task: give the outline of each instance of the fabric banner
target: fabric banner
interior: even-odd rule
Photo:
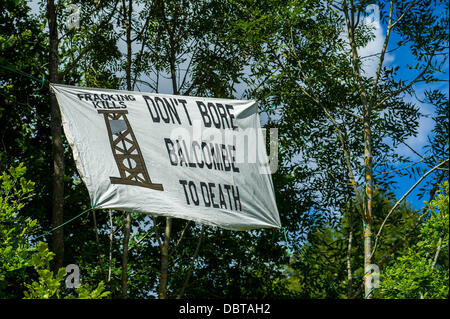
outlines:
[[[244,230],[258,228],[277,228],[281,227],[265,146],[264,136],[261,130],[256,101],[207,98],[77,87],[52,84],[51,89],[56,95],[61,112],[63,128],[72,150],[78,171],[89,192],[91,203],[95,203],[97,209],[113,209],[181,218],[233,230]]]

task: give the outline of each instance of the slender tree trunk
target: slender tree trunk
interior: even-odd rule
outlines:
[[[127,8],[125,0],[123,0],[123,16],[125,23],[126,40],[127,48],[127,57],[125,70],[126,72],[126,78],[127,90],[132,91],[131,76],[132,52],[131,26],[132,18],[132,0],[128,0],[128,8]],[[123,244],[122,265],[122,294],[123,298],[127,298],[128,276],[128,246],[130,237],[131,227],[131,216],[130,212],[126,212],[126,218],[125,223]]]
[[[131,214],[128,212],[126,212],[125,215],[126,220],[125,221],[124,235],[123,244],[122,265],[122,296],[123,298],[127,298],[128,276],[128,247],[130,235],[131,225]]]
[[[108,277],[107,282],[110,282],[111,280],[112,268],[112,253],[113,235],[113,222],[111,210],[108,210],[109,219],[110,223],[110,232],[109,241],[110,239],[109,248],[109,252],[108,271]]]
[[[350,10],[349,10],[347,1],[343,1],[343,9],[347,26],[347,32],[351,50],[353,71],[354,75],[360,95],[363,111],[364,149],[364,167],[365,179],[364,214],[363,218],[364,234],[364,268],[366,272],[371,263],[372,243],[372,196],[373,192],[372,167],[372,149],[371,126],[371,108],[363,82],[359,66],[359,58],[357,50],[357,46],[355,40],[355,16],[356,8],[353,1],[350,2]],[[365,295],[368,300],[372,298],[371,288],[367,280],[371,276],[365,276]]]
[[[352,277],[353,279],[352,272],[351,255],[353,236],[353,215],[352,217],[353,212],[352,209],[353,209],[352,205],[350,205],[349,214],[349,233],[348,237],[347,258],[347,278],[348,282],[347,291],[347,295],[348,299],[351,299],[352,295]]]
[[[189,281],[190,278],[193,272],[194,267],[194,263],[197,258],[201,243],[204,233],[204,225],[202,225],[200,236],[195,249],[193,257],[192,257],[190,265],[189,270],[186,277],[183,285],[181,289],[177,298],[177,299],[181,299],[184,295],[186,287],[187,288]]]
[[[370,110],[368,106],[364,118],[364,152],[365,174],[365,199],[364,222],[364,268],[366,272],[371,263],[372,247],[372,230],[373,226],[372,217],[373,185],[372,175],[372,152],[370,120]],[[367,299],[372,299],[371,287],[367,282],[365,285],[365,294]],[[371,277],[365,276],[366,281]]]
[[[105,276],[105,270],[100,250],[100,246],[98,232],[96,216],[95,211],[94,209],[92,212],[94,228],[97,250],[99,265],[101,269],[102,275]]]
[[[161,273],[160,277],[159,298],[162,299],[167,299],[167,287],[168,269],[169,253],[169,249],[171,230],[171,218],[166,216],[166,224],[164,241],[161,247]]]
[[[176,95],[178,94],[177,73],[176,75],[176,61],[175,40],[175,34],[176,24],[174,24],[172,28],[167,27],[167,31],[169,35],[169,44],[170,52],[169,61],[171,77],[172,84],[173,90],[173,94]],[[164,9],[164,5],[163,3],[163,7]]]
[[[62,140],[61,117],[56,98],[54,94],[51,94],[51,121],[50,126],[51,130],[52,142],[53,168],[54,168],[53,178],[52,201],[52,216],[51,220],[52,228],[59,226],[63,223],[64,187],[64,150]],[[49,31],[49,42],[50,46],[49,61],[49,81],[52,83],[58,83],[58,47],[57,14],[54,0],[47,0],[47,16]],[[55,254],[54,267],[55,274],[59,268],[63,267],[64,259],[64,235],[63,226],[53,232],[52,239],[52,249]]]
[[[165,234],[164,241],[161,247],[161,270],[159,292],[159,299],[166,299],[167,297],[168,268],[169,256],[169,248],[171,232],[171,218],[166,216],[166,221]],[[170,56],[169,60],[171,77],[173,90],[173,94],[178,94],[177,85],[177,79],[175,63],[175,54],[174,39],[173,30],[168,29],[170,36]],[[163,6],[164,9],[164,3]]]
[[[170,67],[172,82],[173,90],[173,94],[176,95],[178,94],[177,83],[176,71],[175,62],[175,55],[173,51],[174,50],[171,50],[170,63]]]
[[[433,261],[432,266],[431,264],[431,269],[433,270],[437,263],[438,258],[441,250],[442,242],[442,237],[440,237],[439,240],[435,255]]]
[[[123,16],[125,23],[126,40],[127,48],[127,58],[125,70],[126,72],[126,78],[127,90],[132,90],[131,77],[132,52],[131,26],[132,18],[132,0],[129,0],[128,4],[128,8],[127,10],[125,0],[123,0]]]

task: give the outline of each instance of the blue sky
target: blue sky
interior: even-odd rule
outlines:
[[[407,102],[412,102],[419,106],[421,111],[425,116],[420,119],[418,131],[418,136],[407,138],[406,143],[421,155],[425,154],[424,147],[427,143],[427,138],[431,133],[434,123],[432,118],[435,114],[434,106],[422,103],[414,97],[406,97]],[[407,45],[389,54],[384,64],[386,66],[400,66],[398,75],[408,83],[416,77],[420,73],[416,70],[410,70],[405,66],[410,65],[415,65],[417,62],[411,53]],[[418,99],[423,100],[425,91],[431,89],[438,89],[445,92],[448,97],[448,82],[426,83],[421,82],[413,85]],[[375,32],[376,36],[368,51],[371,53],[380,52],[386,34],[387,24],[381,25],[379,23]],[[412,178],[406,177],[395,177],[398,186],[395,192],[396,197],[399,198],[412,187],[418,178]],[[423,200],[428,200],[428,195],[423,199],[418,197],[418,189],[427,181],[425,180],[405,199],[411,203],[414,208],[421,208],[423,205]],[[420,157],[415,154],[406,146],[401,144],[396,149],[399,154],[410,157],[412,162],[420,161]],[[395,32],[391,34],[388,50],[395,48],[397,42],[401,39]],[[448,60],[443,68],[444,73],[439,78],[448,80],[449,76]],[[436,8],[436,12],[440,14],[445,14],[442,8]],[[395,167],[399,168],[407,166],[406,164]]]

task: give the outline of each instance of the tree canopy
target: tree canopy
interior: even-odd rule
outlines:
[[[448,298],[448,113],[448,83],[448,1],[285,0],[241,0],[193,1],[181,0],[45,1],[5,0],[0,5],[0,298],[189,298]],[[62,131],[58,105],[48,86],[50,82],[70,85],[208,97],[257,99],[264,127],[278,129],[278,167],[272,177],[283,229],[235,232],[183,220],[111,210],[92,210],[52,232],[47,232],[89,209],[89,197],[74,163],[72,152]],[[81,273],[81,288],[65,288],[66,265],[77,264]],[[420,150],[409,144],[424,134],[418,129],[427,116],[434,124]],[[423,207],[414,207],[409,201],[412,190],[418,190]],[[363,50],[379,40],[378,52],[364,57]],[[379,267],[379,274],[367,272],[371,264]],[[379,277],[379,288],[368,283]],[[400,177],[408,179],[408,185],[399,185]],[[389,54],[396,56],[392,62],[386,61]],[[425,106],[434,113],[424,115]]]

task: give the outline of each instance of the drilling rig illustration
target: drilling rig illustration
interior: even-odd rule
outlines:
[[[120,173],[120,177],[110,177],[111,184],[123,184],[144,187],[156,190],[163,191],[163,185],[152,183],[151,179],[147,170],[139,145],[126,115],[129,112],[126,110],[98,110],[98,113],[103,114],[105,120],[112,152]]]

